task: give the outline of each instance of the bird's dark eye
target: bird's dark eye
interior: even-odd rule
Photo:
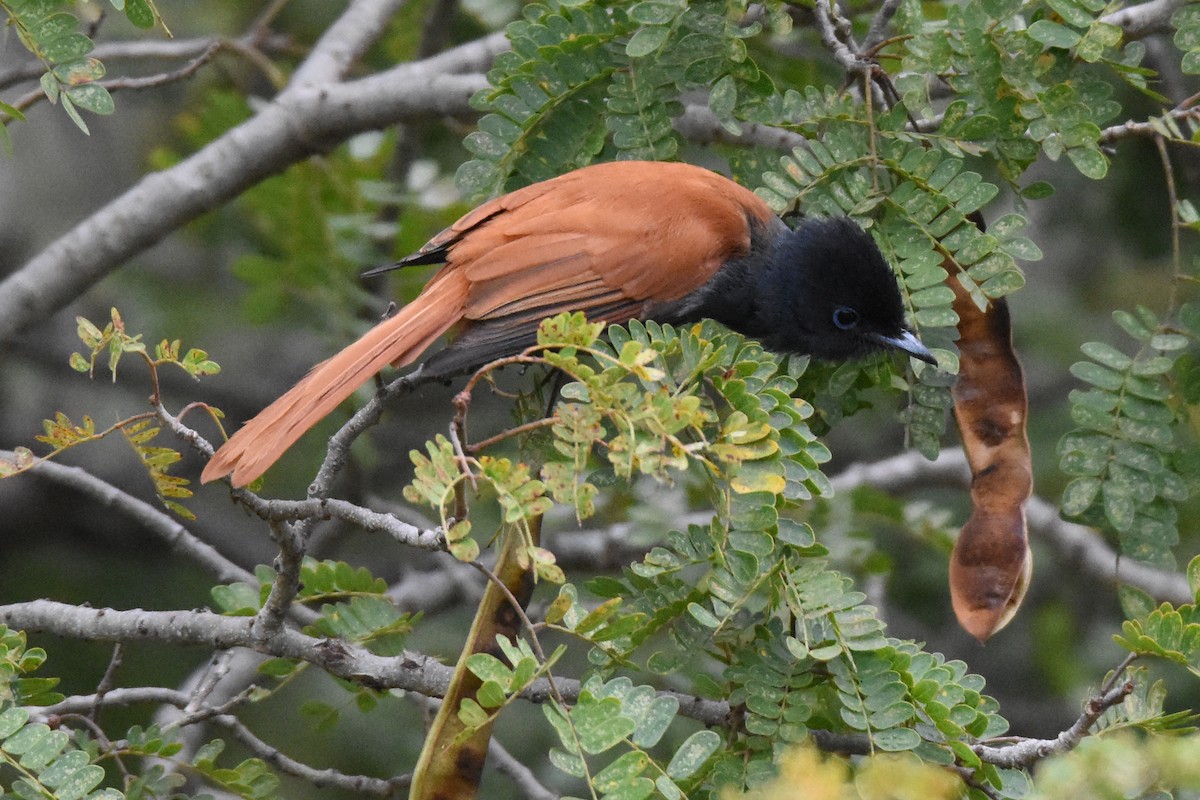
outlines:
[[[834,310],[832,319],[835,326],[842,330],[849,330],[857,326],[860,318],[858,312],[851,308],[847,307],[839,307]]]

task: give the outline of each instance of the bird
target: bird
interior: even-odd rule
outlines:
[[[303,434],[385,366],[402,367],[413,363],[444,334],[452,333],[451,343],[421,364],[422,372],[451,376],[534,346],[540,321],[563,312],[584,311],[591,322],[623,323],[633,319],[679,324],[710,318],[776,352],[806,354],[822,360],[849,360],[889,348],[934,365],[937,360],[905,324],[904,306],[894,273],[869,234],[847,217],[804,217],[793,230],[754,192],[709,169],[680,162],[614,161],[586,166],[496,197],[465,214],[413,254],[363,275],[371,276],[402,267],[443,264],[413,301],[309,372],[298,383],[233,434],[212,456],[200,478],[205,483],[228,476],[236,488],[257,479]]]

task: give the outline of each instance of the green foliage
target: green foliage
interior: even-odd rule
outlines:
[[[729,130],[739,130],[738,119],[763,116],[765,105],[778,107],[774,83],[749,55],[746,41],[764,30],[761,22],[742,27],[730,19],[728,4],[714,0],[685,3],[670,0],[647,0],[626,7],[584,3],[551,3],[524,6],[524,18],[506,29],[514,49],[498,56],[488,77],[494,88],[480,93],[472,100],[475,107],[487,113],[463,144],[476,156],[458,170],[458,182],[465,195],[474,197],[495,194],[514,185],[550,178],[570,168],[585,165],[602,153],[606,158],[666,159],[676,155],[680,143],[671,121],[681,110],[680,97],[689,90],[713,87],[709,105]],[[770,21],[776,29],[786,28],[788,18],[773,3]]]
[[[540,358],[569,376],[550,426],[552,438],[528,454],[555,475],[575,476],[575,482],[553,487],[553,501],[572,504],[577,517],[590,512],[593,493],[576,491],[597,456],[620,479],[645,475],[663,482],[696,473],[716,510],[711,524],[672,532],[620,578],[598,577],[587,588],[602,601],[595,606],[572,584],[562,586],[545,621],[590,647],[591,672],[575,707],[548,706],[545,712],[560,741],[550,761],[603,796],[644,796],[655,790],[669,797],[704,796],[723,783],[756,783],[771,775],[778,744],[802,741],[813,728],[860,735],[877,751],[911,750],[936,763],[976,766],[982,779],[1001,792],[1013,779],[980,762],[965,743],[1007,730],[995,701],[982,694],[983,681],[963,664],[886,636],[877,613],[846,578],[831,569],[805,518],[805,502],[829,492],[821,466],[830,456],[806,425],[812,408],[795,396],[808,360],[783,359],[709,322],[679,329],[649,323],[610,327],[608,344],[596,338],[599,329],[578,315],[562,315],[544,323],[539,336]],[[671,676],[697,696],[724,698],[746,711],[745,725],[722,745],[714,734],[697,735],[672,752],[654,748],[677,715],[677,701],[612,675],[618,669]],[[539,672],[529,648],[505,642],[508,665],[491,656],[473,656],[469,668],[487,684],[481,700],[461,706],[459,716],[472,729],[483,725]],[[410,494],[443,510],[467,484],[453,446],[442,439],[414,458],[419,472]],[[538,502],[506,506],[505,513],[546,513],[551,498],[538,494]]]
[[[506,185],[508,176],[517,171],[528,182],[551,177],[565,168],[586,164],[602,148],[604,127],[601,113],[605,78],[612,74],[612,67],[606,64],[614,41],[629,30],[623,10],[616,8],[610,13],[597,5],[587,4],[579,7],[567,6],[554,10],[537,4],[524,7],[525,19],[511,24],[507,30],[513,51],[498,56],[488,76],[496,90],[480,92],[471,102],[480,111],[489,112],[480,121],[478,130],[468,135],[463,145],[477,157],[463,164],[458,171],[458,183],[467,196],[493,194]]]
[[[156,346],[154,359],[149,357],[141,334],[127,334],[124,322],[116,308],[111,308],[111,320],[102,330],[89,320],[81,316],[77,317],[77,335],[90,351],[88,356],[73,352],[68,361],[74,370],[94,376],[96,361],[107,353],[107,366],[115,383],[117,376],[117,368],[122,356],[128,353],[139,354],[153,369],[166,364],[176,366],[195,378],[217,374],[220,370],[219,365],[209,359],[205,351],[193,348],[181,355],[181,342],[163,340]]]
[[[111,115],[115,109],[113,98],[106,88],[99,83],[106,73],[104,65],[91,55],[94,45],[89,37],[78,30],[79,21],[70,11],[72,4],[65,0],[6,0],[0,3],[0,10],[24,47],[42,62],[46,70],[39,84],[51,103],[60,105],[77,127],[86,135],[90,132],[78,109],[82,109],[100,115]],[[111,0],[113,7],[123,12],[134,25],[147,29],[162,21],[152,0]],[[0,101],[0,112],[12,120],[25,120],[20,110]],[[0,141],[7,150],[11,147],[6,123],[0,125]]]
[[[1189,564],[1188,575],[1191,589],[1196,599],[1195,603],[1174,607],[1168,602],[1125,621],[1122,627],[1122,634],[1115,637],[1116,642],[1135,654],[1159,657],[1184,665],[1193,673],[1200,677],[1200,555]]]
[[[59,682],[54,678],[36,678],[30,676],[47,660],[47,653],[41,648],[28,648],[26,634],[0,625],[0,708],[7,704],[26,706],[44,706],[59,702],[63,699],[62,695],[52,691]]]
[[[488,653],[475,653],[467,658],[467,668],[482,682],[475,699],[465,698],[458,711],[459,718],[466,727],[458,737],[461,742],[474,735],[478,729],[490,723],[502,709],[517,699],[518,695],[534,682],[548,674],[566,651],[566,646],[560,646],[543,661],[538,658],[527,641],[521,640],[514,641],[500,635],[495,642],[509,664]]]
[[[265,762],[256,758],[246,759],[233,768],[221,767],[216,764],[216,760],[224,750],[225,744],[222,740],[216,739],[198,749],[194,761],[195,768],[218,786],[246,800],[265,800],[276,797],[276,792],[279,786],[279,779]]]
[[[1108,737],[1121,730],[1136,729],[1143,732],[1176,735],[1195,734],[1197,715],[1188,711],[1166,712],[1167,691],[1165,682],[1161,680],[1153,681],[1148,677],[1148,670],[1142,666],[1128,671],[1125,677],[1134,684],[1134,690],[1124,698],[1121,704],[1107,710],[1096,725],[1096,734]],[[1153,649],[1160,649],[1156,643]]]
[[[397,655],[402,652],[406,638],[418,616],[400,612],[386,593],[387,584],[364,568],[355,568],[344,562],[305,557],[302,563],[297,599],[302,603],[320,606],[320,617],[304,631],[312,636],[338,638],[364,645],[379,655]],[[267,565],[259,565],[255,570],[256,584],[241,582],[216,586],[210,591],[214,602],[221,613],[234,616],[252,616],[263,607],[275,578],[275,571]],[[280,662],[269,662],[265,670],[279,678],[293,672]]]
[[[0,478],[15,476],[74,447],[101,440],[119,431],[133,450],[152,482],[156,495],[163,506],[184,519],[195,519],[194,514],[178,501],[192,497],[189,480],[169,473],[169,469],[181,459],[181,454],[172,448],[155,446],[150,443],[161,433],[161,427],[153,424],[154,414],[138,414],[98,432],[92,417],[85,415],[77,426],[64,412],[58,412],[53,420],[43,420],[44,433],[36,439],[54,449],[47,454],[38,458],[26,447],[17,447],[12,458],[0,457]],[[182,354],[181,342],[164,340],[155,347],[155,356],[151,358],[140,334],[129,334],[117,309],[112,308],[110,321],[102,330],[82,316],[77,317],[77,334],[90,352],[88,357],[76,352],[69,359],[70,366],[77,371],[93,377],[97,360],[106,355],[108,368],[116,382],[118,364],[124,354],[135,354],[149,367],[153,385],[152,402],[158,403],[158,369],[163,366],[175,366],[197,379],[218,373],[221,368],[202,350],[193,348]]]
[[[1184,53],[1181,63],[1182,71],[1186,74],[1200,74],[1200,8],[1194,5],[1187,4],[1180,7],[1172,14],[1171,23],[1176,30],[1174,38],[1175,45]]]
[[[101,784],[114,782],[102,765],[113,758],[148,757],[173,760],[180,766],[207,776],[213,783],[249,800],[263,800],[273,796],[279,781],[261,760],[250,759],[233,768],[218,767],[215,760],[225,745],[218,739],[199,749],[191,762],[181,759],[182,743],[156,726],[130,728],[123,739],[115,742],[95,735],[95,725],[74,725],[70,715],[53,719],[54,725],[32,718],[34,709],[62,702],[64,696],[50,691],[58,682],[57,678],[31,676],[46,660],[45,650],[26,647],[25,633],[15,632],[0,625],[0,795],[33,800],[120,800],[153,797],[185,798],[176,792],[186,780],[179,772],[168,774],[158,765],[135,777],[121,770],[127,779],[122,790]]]
[[[897,32],[914,36],[904,46],[902,71],[896,82],[907,108],[920,116],[932,116],[933,108],[926,74],[944,75],[957,100],[947,108],[938,135],[963,140],[972,152],[994,158],[1007,179],[1015,182],[1042,152],[1053,161],[1064,155],[1085,176],[1099,180],[1107,173],[1108,161],[1099,148],[1101,126],[1120,112],[1120,105],[1110,99],[1112,88],[1089,64],[1104,63],[1125,79],[1144,86],[1144,76],[1135,69],[1144,49],[1139,43],[1120,51],[1120,29],[1098,20],[1108,7],[1102,0],[1053,0],[1049,14],[1039,3],[1023,3],[1018,0],[976,0],[947,8],[944,21],[925,16],[925,6],[907,3],[897,20]]]
[[[162,504],[177,515],[185,519],[195,519],[195,515],[188,509],[173,498],[186,499],[191,497],[193,493],[188,487],[190,480],[168,473],[169,468],[181,460],[182,456],[178,451],[168,447],[154,446],[149,443],[161,432],[161,428],[152,424],[150,420],[142,420],[119,428],[127,443],[133,448],[143,467],[151,479],[157,496]]]
[[[1064,436],[1059,444],[1062,471],[1073,478],[1061,496],[1063,513],[1096,525],[1107,525],[1118,533],[1124,553],[1136,559],[1171,566],[1174,562],[1171,549],[1178,541],[1176,504],[1189,497],[1189,485],[1174,457],[1187,423],[1186,406],[1180,406],[1175,374],[1194,335],[1161,321],[1151,310],[1140,306],[1135,313],[1116,311],[1112,319],[1135,341],[1139,349],[1131,356],[1103,342],[1089,342],[1080,347],[1089,360],[1072,364],[1071,373],[1091,387],[1071,391],[1072,416],[1078,427]]]
[[[95,790],[105,776],[104,769],[94,763],[87,752],[72,747],[71,737],[64,731],[51,729],[45,724],[28,722],[28,711],[20,707],[0,704],[4,709],[0,714],[0,763],[10,767],[20,776],[12,782],[11,790],[15,796],[25,798],[42,798],[51,797],[57,800],[99,800],[124,796],[105,789]]]
[[[583,685],[576,703],[568,709],[556,702],[543,706],[544,715],[557,734],[559,745],[550,751],[550,761],[566,774],[585,779],[595,795],[608,798],[645,798],[656,792],[667,798],[683,798],[703,778],[708,760],[719,748],[722,739],[713,731],[699,731],[686,738],[679,746],[656,759],[651,751],[662,739],[672,718],[669,698],[658,698],[650,686],[635,686],[628,678],[618,678],[605,682],[593,677]],[[597,772],[589,762],[589,758],[604,755],[610,756],[621,753]]]

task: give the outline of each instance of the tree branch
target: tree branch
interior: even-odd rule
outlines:
[[[708,107],[700,104],[688,104],[680,115],[672,120],[673,127],[688,140],[702,144],[723,143],[749,145],[758,145],[783,152],[806,145],[807,140],[804,136],[784,129],[757,123],[738,122],[742,130],[740,134],[734,134],[724,127]]]
[[[1164,125],[1160,122],[1128,120],[1126,122],[1106,128],[1102,131],[1098,143],[1102,145],[1108,145],[1124,139],[1135,137],[1151,138],[1164,135]],[[1193,107],[1179,108],[1165,112],[1165,116],[1176,122],[1190,120],[1194,123],[1200,122],[1200,107]]]
[[[386,29],[388,21],[404,4],[406,0],[354,0],[346,10],[322,35],[309,55],[296,70],[291,81],[291,86],[328,84],[343,79],[350,68],[362,54]]]
[[[972,748],[981,759],[1000,768],[1027,768],[1049,756],[1064,753],[1075,748],[1105,711],[1122,702],[1135,688],[1131,681],[1127,681],[1090,698],[1085,704],[1082,713],[1072,726],[1053,739],[1027,739],[1011,746],[999,748],[985,745],[977,745]]]
[[[36,600],[0,606],[0,622],[15,629],[46,632],[84,641],[156,642],[162,644],[201,645],[222,650],[244,647],[276,657],[302,660],[313,664],[338,677],[376,687],[400,688],[431,696],[441,696],[449,682],[451,669],[422,654],[411,652],[395,657],[378,656],[355,644],[337,640],[313,638],[285,625],[270,635],[260,635],[253,617],[228,617],[203,610],[173,611],[122,610],[80,607],[47,600]]]
[[[488,746],[488,754],[490,762],[495,769],[509,778],[516,785],[522,796],[531,800],[555,800],[560,796],[545,787],[537,778],[533,771],[509,753],[494,736],[489,739]]]
[[[233,41],[219,37],[208,37],[184,39],[106,42],[98,43],[89,55],[107,65],[115,61],[132,60],[166,60],[195,59],[213,47],[227,47],[233,52],[240,52],[247,48],[273,53],[282,51],[290,46],[290,39],[284,36],[252,32]],[[45,64],[30,55],[24,62],[0,72],[0,90],[24,82],[38,80],[46,71]]]
[[[201,645],[223,650],[244,647],[270,656],[307,661],[335,676],[376,688],[399,688],[429,697],[444,697],[454,669],[426,655],[410,651],[395,657],[376,656],[358,645],[337,640],[312,638],[286,626],[268,637],[257,635],[252,617],[228,617],[202,610],[184,611],[155,611],[78,607],[45,599],[0,606],[0,622],[14,629],[49,633],[83,641],[157,642],[162,644]],[[730,704],[664,690],[661,695],[674,697],[680,702],[680,713],[708,725],[727,725]],[[544,677],[532,683],[520,696],[539,705],[551,699],[553,689]],[[146,689],[142,695],[126,695],[124,690],[114,690],[105,696],[104,703],[133,703],[138,696],[151,703],[162,699],[157,690]],[[581,684],[576,680],[557,677],[554,685],[568,703],[578,699]]]
[[[1175,10],[1183,5],[1183,0],[1151,0],[1150,2],[1129,6],[1101,17],[1101,21],[1121,27],[1126,39],[1140,39],[1152,34],[1171,31],[1170,19]]]
[[[1056,505],[1034,495],[1027,504],[1026,511],[1030,532],[1038,539],[1053,547],[1065,560],[1073,562],[1085,573],[1110,583],[1125,583],[1146,592],[1157,600],[1179,604],[1190,603],[1194,599],[1182,574],[1158,569],[1137,561],[1119,556],[1094,529],[1060,519]],[[936,461],[928,461],[914,451],[878,462],[850,467],[831,479],[836,491],[847,491],[859,485],[869,485],[888,492],[905,493],[940,484],[962,488],[969,488],[970,477],[963,454],[957,449],[942,450]]]
[[[296,776],[319,788],[333,788],[384,797],[391,796],[409,783],[406,775],[387,779],[348,774],[331,768],[319,769],[293,759],[261,739],[236,717],[213,708],[201,707],[193,711],[187,723],[211,722],[227,730],[255,755],[283,772]],[[125,707],[148,703],[169,705],[181,709],[187,708],[193,703],[190,694],[179,690],[154,687],[113,689],[102,697],[95,695],[73,696],[53,705],[36,710],[32,718],[48,723],[54,722],[55,718],[71,714],[86,714],[93,707]]]
[[[292,758],[261,739],[236,717],[231,715],[217,715],[211,718],[211,722],[227,730],[256,756],[282,772],[301,778],[318,789],[337,789],[384,797],[396,796],[399,790],[408,786],[411,781],[411,775],[402,775],[387,779],[345,773],[332,768],[316,768]]]
[[[294,81],[260,112],[177,165],[149,175],[54,242],[0,284],[0,341],[5,341],[78,297],[79,293],[179,227],[230,200],[258,182],[310,156],[330,150],[353,134],[431,115],[463,115],[473,113],[467,100],[488,83],[482,74],[452,75],[455,70],[473,68],[508,45],[502,37],[491,36],[422,61],[410,62],[372,76],[343,84],[315,86]]]
[[[210,545],[194,536],[185,526],[158,508],[127,493],[81,468],[44,461],[31,469],[30,473],[35,479],[48,481],[81,493],[104,507],[126,516],[167,543],[175,553],[199,564],[218,582],[257,582],[253,574],[228,559]],[[0,450],[0,457],[13,457],[12,452]]]

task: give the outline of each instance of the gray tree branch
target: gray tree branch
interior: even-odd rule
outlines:
[[[1118,555],[1095,529],[1062,520],[1056,506],[1035,495],[1027,504],[1026,511],[1031,535],[1053,548],[1066,563],[1072,563],[1085,574],[1112,584],[1127,584],[1146,592],[1157,600],[1183,604],[1194,600],[1183,575],[1153,567]],[[869,464],[854,465],[831,479],[836,491],[844,491],[859,485],[869,485],[888,492],[904,493],[939,485],[953,486],[965,489],[970,486],[970,476],[963,453],[956,449],[943,450],[936,461],[928,461],[914,451]]]
[[[483,68],[508,44],[502,35],[492,35],[425,60],[401,64],[382,73],[347,83],[311,83],[315,78],[337,68],[348,56],[344,47],[335,55],[322,56],[326,68],[301,71],[308,80],[294,81],[256,115],[175,166],[149,175],[72,229],[0,283],[0,341],[5,341],[64,306],[100,279],[186,223],[227,202],[255,184],[312,155],[326,152],[354,134],[432,115],[464,115],[470,113],[469,97],[488,83],[478,72],[456,73]],[[378,20],[384,0],[364,0],[350,9],[361,9],[368,19]]]
[[[213,708],[202,707],[191,711],[185,725],[200,722],[211,722],[225,729],[258,757],[285,773],[301,778],[317,788],[332,788],[384,797],[390,796],[409,782],[406,776],[384,779],[346,773],[330,768],[317,768],[292,758],[260,738],[235,716]],[[137,687],[124,689],[115,689],[100,697],[96,695],[80,695],[67,698],[57,704],[36,710],[33,719],[52,723],[56,717],[75,714],[81,715],[89,713],[94,707],[125,707],[149,703],[170,705],[180,709],[187,709],[193,705],[191,695],[179,690],[155,687]]]
[[[257,582],[253,574],[229,560],[209,544],[197,538],[180,522],[158,508],[127,493],[81,468],[45,461],[29,470],[33,479],[49,481],[87,496],[103,508],[111,509],[130,519],[168,544],[174,552],[200,565],[218,582]],[[15,458],[11,451],[0,450],[0,458]]]
[[[1175,10],[1183,5],[1183,0],[1152,0],[1148,2],[1125,7],[1102,17],[1102,21],[1122,28],[1126,39],[1140,39],[1152,34],[1171,31],[1170,19]]]

